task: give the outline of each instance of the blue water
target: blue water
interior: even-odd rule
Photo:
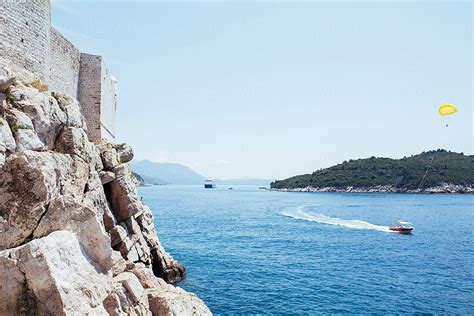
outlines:
[[[179,286],[198,294],[215,314],[260,313],[449,313],[465,314],[474,312],[474,249],[473,244],[474,196],[462,195],[351,194],[345,193],[288,193],[267,191],[248,187],[222,188],[206,190],[200,187],[184,186],[156,186],[140,189],[140,193],[153,211],[159,236],[166,249],[187,268],[187,278]],[[387,227],[400,217],[413,222],[415,229],[413,235],[404,235],[388,232]]]

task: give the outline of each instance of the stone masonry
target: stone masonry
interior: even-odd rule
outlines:
[[[88,128],[89,138],[96,143],[100,143],[102,138],[115,141],[115,116],[117,103],[116,90],[116,80],[108,73],[103,57],[82,53],[70,42],[55,29],[51,25],[51,7],[50,0],[0,0],[0,69],[5,69],[19,79],[27,82],[39,79],[48,85],[50,91],[71,96],[79,100]]]

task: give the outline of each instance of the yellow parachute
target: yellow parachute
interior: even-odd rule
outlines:
[[[438,111],[440,116],[452,115],[453,114],[457,113],[457,108],[452,104],[442,104],[439,108],[439,110]]]

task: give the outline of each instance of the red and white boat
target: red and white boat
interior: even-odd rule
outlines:
[[[414,228],[410,222],[407,222],[399,220],[396,225],[392,226],[389,227],[389,230],[400,233],[405,234],[410,234]]]

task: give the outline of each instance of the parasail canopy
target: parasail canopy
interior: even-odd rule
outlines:
[[[457,113],[457,108],[452,104],[444,104],[440,106],[438,111],[440,116],[442,116],[451,115]]]

